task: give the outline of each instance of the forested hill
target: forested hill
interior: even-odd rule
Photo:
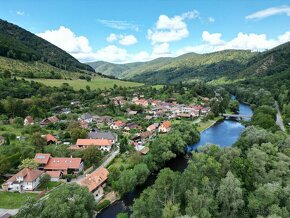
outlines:
[[[227,75],[231,75],[236,72],[240,71],[246,67],[248,62],[256,53],[245,50],[226,50],[223,51],[206,54],[189,53],[175,58],[159,58],[155,60],[134,65],[134,63],[121,65],[126,70],[121,70],[117,73],[114,73],[119,70],[116,66],[121,66],[104,62],[99,64],[97,69],[102,73],[110,75],[114,75],[120,78],[132,79],[137,81],[141,81],[151,83],[169,83],[187,80],[191,80],[197,78],[197,77],[209,80],[215,79],[221,76]],[[110,69],[102,70],[104,65],[110,65]],[[89,64],[94,67],[90,62]],[[114,71],[108,71],[114,69]]]
[[[69,54],[62,50],[56,46],[43,39],[20,27],[0,19],[0,55],[7,58],[19,60],[27,62],[38,61],[44,64],[48,64],[53,66],[57,68],[69,71],[77,71],[77,72],[86,70],[89,71],[94,71],[90,66],[81,63]]]

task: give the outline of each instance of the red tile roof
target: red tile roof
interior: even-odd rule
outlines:
[[[112,142],[110,140],[106,139],[78,139],[76,143],[77,146],[112,146]]]
[[[33,123],[33,117],[32,116],[27,116],[25,119],[25,121],[26,119],[29,124]]]
[[[51,141],[56,142],[57,140],[53,135],[49,134],[48,133],[45,137],[47,142]]]
[[[63,170],[72,169],[76,169],[80,168],[81,160],[81,158],[57,158],[51,157],[48,162],[45,166],[44,169],[47,170]]]
[[[46,171],[48,172],[44,172],[49,175],[50,175],[51,178],[60,178],[61,174],[61,171]]]
[[[107,169],[105,168],[101,168],[91,174],[88,174],[85,178],[80,181],[80,185],[83,186],[87,187],[91,193],[93,191],[101,185],[107,180],[109,173]]]
[[[47,164],[51,155],[49,154],[39,153],[38,152],[35,156],[34,160],[38,163],[43,164]]]
[[[28,168],[25,168],[23,169],[9,179],[7,182],[13,182],[17,180],[16,178],[19,177],[23,177],[23,181],[26,182],[31,182],[33,181],[43,174],[43,171],[37,170],[32,170]]]
[[[163,127],[167,129],[171,127],[171,122],[170,121],[166,121],[162,123]]]
[[[126,123],[120,120],[116,121],[115,120],[114,125],[115,125],[119,127],[125,126],[126,124]]]

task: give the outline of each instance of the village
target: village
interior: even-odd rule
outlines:
[[[150,150],[148,146],[149,142],[153,141],[157,134],[167,134],[173,125],[181,120],[192,122],[198,118],[206,116],[210,111],[209,102],[209,98],[202,98],[202,104],[194,105],[178,104],[175,98],[171,98],[167,101],[149,99],[145,99],[143,95],[134,95],[130,100],[126,100],[121,96],[113,97],[109,100],[113,101],[114,107],[126,107],[123,117],[101,116],[87,112],[77,116],[75,122],[76,128],[83,132],[76,137],[75,139],[60,137],[59,131],[50,131],[40,137],[45,141],[45,148],[50,147],[56,149],[61,146],[66,148],[70,156],[55,156],[50,153],[36,153],[33,159],[27,159],[35,164],[29,164],[14,175],[7,174],[7,180],[2,183],[2,191],[17,192],[38,192],[45,174],[49,179],[51,184],[55,184],[54,189],[63,183],[71,182],[75,182],[81,186],[87,187],[94,195],[97,203],[106,195],[106,184],[110,171],[108,167],[120,153],[129,150],[140,155],[146,155]],[[60,119],[65,115],[73,114],[73,110],[82,108],[82,103],[79,101],[71,101],[70,107],[58,108],[59,112],[50,117],[37,121],[31,116],[27,116],[23,122],[23,126],[26,127],[38,125],[44,129],[50,126],[60,125],[68,121]],[[100,151],[101,155],[99,162],[92,165],[85,165],[86,159],[78,157],[73,157],[74,152],[83,151],[87,149],[92,149]],[[26,141],[25,137],[21,135],[17,135],[15,140]],[[5,137],[0,136],[0,144],[5,145]],[[142,115],[143,119],[136,119],[137,115]],[[136,111],[129,108],[136,108]],[[34,168],[29,166],[37,166]]]

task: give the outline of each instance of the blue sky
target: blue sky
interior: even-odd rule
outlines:
[[[82,62],[98,60],[102,60],[117,63],[122,63],[151,60],[158,57],[171,56],[177,56],[188,52],[205,53],[227,49],[246,49],[264,51],[290,40],[290,1],[280,0],[245,0],[241,1],[235,0],[148,0],[141,1],[135,0],[106,0],[102,1],[84,0],[51,0],[47,1],[27,0],[0,0],[0,18],[16,24],[38,35],[65,50]]]

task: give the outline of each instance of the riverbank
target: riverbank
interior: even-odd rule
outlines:
[[[215,118],[213,119],[215,120],[201,121],[198,123],[197,123],[198,125],[197,130],[200,132],[202,132],[213,126],[218,122],[222,121],[223,119],[224,118],[220,116]]]

